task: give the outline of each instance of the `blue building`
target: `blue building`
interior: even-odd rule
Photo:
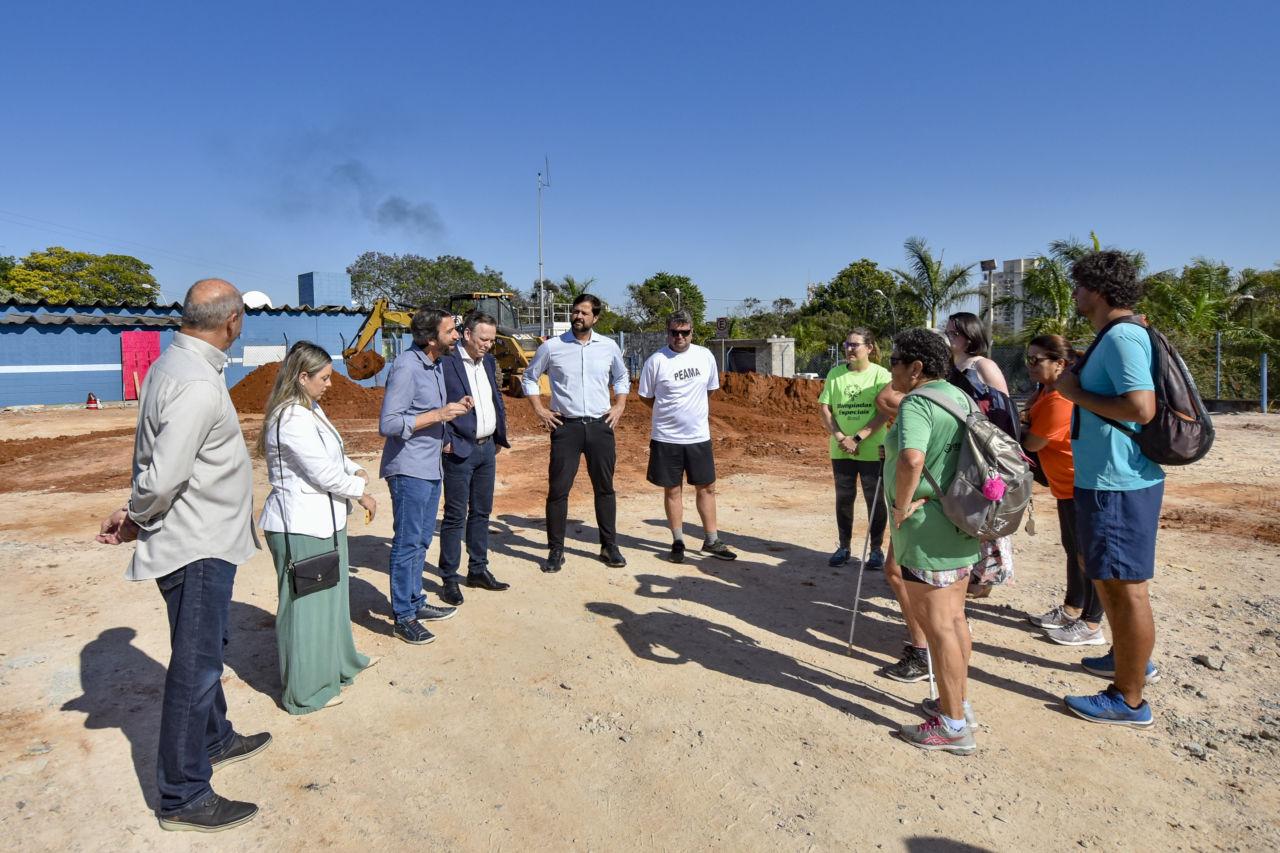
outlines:
[[[90,392],[103,401],[135,399],[135,390],[149,361],[146,352],[158,353],[167,347],[180,323],[181,303],[136,305],[21,303],[12,300],[0,303],[0,406],[84,402]],[[304,338],[322,346],[333,356],[336,371],[344,372],[341,351],[353,341],[366,315],[351,306],[350,281],[345,275],[306,273],[299,276],[299,307],[247,308],[241,337],[233,346],[225,376],[230,387],[260,365],[282,359],[289,345]],[[317,294],[335,304],[310,307]],[[381,384],[385,372],[362,384]],[[373,346],[381,352],[381,335]]]

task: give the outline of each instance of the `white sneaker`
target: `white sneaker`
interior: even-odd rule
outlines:
[[[1097,629],[1090,629],[1083,619],[1077,619],[1064,626],[1046,631],[1046,636],[1055,643],[1071,646],[1092,645],[1104,645],[1106,641],[1100,625]]]
[[[1028,620],[1032,625],[1046,630],[1063,627],[1075,619],[1065,612],[1063,605],[1058,605],[1049,611],[1039,616],[1029,616]]]

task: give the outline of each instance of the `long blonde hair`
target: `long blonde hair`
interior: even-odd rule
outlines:
[[[308,341],[298,341],[290,349],[280,368],[266,404],[262,427],[256,447],[258,454],[265,458],[267,454],[267,435],[273,420],[279,417],[287,406],[297,404],[310,409],[313,403],[298,382],[302,372],[313,376],[333,361],[322,347]]]

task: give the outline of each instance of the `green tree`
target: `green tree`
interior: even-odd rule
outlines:
[[[679,306],[691,314],[698,337],[703,337],[706,330],[699,328],[705,326],[706,300],[700,289],[689,277],[660,271],[639,284],[628,285],[629,302],[626,313],[635,321],[639,329],[646,331],[659,331],[664,328],[667,316],[674,311],[678,293]]]
[[[802,312],[806,316],[838,313],[848,318],[848,327],[841,332],[829,344],[838,343],[847,335],[849,328],[861,326],[871,329],[879,338],[886,340],[896,331],[917,326],[923,322],[923,312],[919,304],[889,271],[880,269],[874,261],[864,258],[848,265],[828,282],[816,288]],[[876,295],[878,289],[884,296]]]
[[[116,254],[100,255],[53,246],[42,252],[32,252],[5,272],[3,287],[17,298],[25,301],[76,302],[84,303],[98,301],[110,304],[142,304],[156,301],[160,295],[160,288],[148,264],[132,256]]]
[[[17,264],[16,258],[12,256],[0,256],[0,299],[10,299],[15,297],[15,294],[8,288],[7,277],[9,273]]]
[[[937,328],[939,313],[968,296],[974,295],[978,292],[969,288],[970,273],[976,264],[944,266],[942,252],[935,258],[926,241],[919,237],[909,237],[904,244],[907,260],[906,270],[893,269],[893,273],[899,277],[907,298],[922,310],[931,327]]]
[[[479,271],[471,260],[446,254],[433,259],[413,254],[396,255],[377,252],[367,252],[360,255],[346,270],[351,277],[353,297],[357,305],[368,309],[378,298],[386,298],[392,305],[408,309],[415,309],[424,305],[446,306],[450,295],[457,293],[483,291],[510,291],[501,273],[486,266]]]

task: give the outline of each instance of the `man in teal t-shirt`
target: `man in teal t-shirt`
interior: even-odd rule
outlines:
[[[879,356],[873,333],[860,327],[849,333],[844,343],[845,363],[837,365],[829,371],[818,400],[821,420],[830,437],[829,448],[835,484],[838,546],[829,559],[829,566],[839,566],[849,562],[853,520],[853,509],[860,480],[870,522],[871,553],[864,568],[877,569],[884,565],[883,540],[887,519],[883,493],[877,501],[873,499],[881,478],[880,450],[885,438],[885,418],[877,413],[874,403],[875,397],[890,381],[890,373],[872,359]]]
[[[1151,421],[1156,412],[1152,347],[1149,333],[1132,315],[1142,289],[1133,263],[1120,251],[1099,251],[1083,257],[1071,266],[1077,312],[1089,320],[1099,336],[1078,372],[1064,371],[1054,388],[1076,405],[1072,425],[1078,551],[1084,560],[1086,576],[1094,583],[1112,631],[1112,650],[1100,657],[1085,658],[1080,662],[1086,671],[1114,680],[1107,689],[1095,695],[1064,696],[1066,708],[1083,718],[1095,722],[1146,727],[1153,723],[1153,713],[1143,697],[1143,685],[1159,676],[1150,659],[1156,640],[1148,586],[1154,574],[1156,544],[1165,475],[1159,466],[1144,456],[1131,436],[1107,423],[1105,418],[1136,428]]]

